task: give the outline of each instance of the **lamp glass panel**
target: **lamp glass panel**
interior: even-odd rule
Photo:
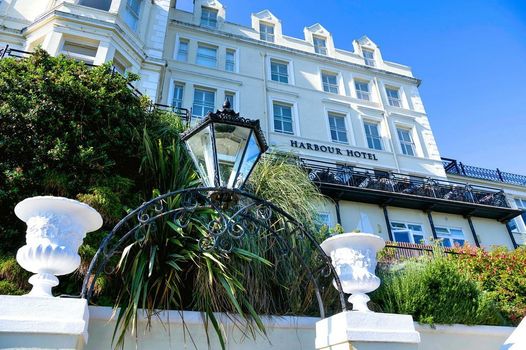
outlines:
[[[242,164],[243,152],[247,144],[250,134],[250,129],[245,127],[238,126],[220,123],[214,123],[215,141],[217,153],[217,157],[219,172],[220,186],[222,187],[233,188],[237,172]]]
[[[252,133],[249,141],[247,145],[247,149],[240,169],[239,174],[235,181],[234,187],[237,188],[241,187],[243,185],[250,174],[260,154],[262,153],[256,137],[254,133]]]
[[[213,152],[211,138],[211,128],[209,124],[208,126],[198,132],[185,141],[191,157],[204,184],[206,186],[214,187],[215,170]]]

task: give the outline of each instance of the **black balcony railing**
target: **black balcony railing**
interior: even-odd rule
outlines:
[[[380,171],[358,167],[336,166],[334,164],[306,159],[302,159],[303,166],[308,170],[310,179],[316,182],[336,184],[365,189],[371,189],[402,194],[464,202],[507,208],[510,208],[502,190],[486,187],[454,182],[440,179],[430,178]]]
[[[446,173],[456,175],[491,181],[512,184],[522,186],[526,186],[526,176],[512,173],[504,172],[498,169],[488,169],[464,164],[454,159],[446,158],[442,158],[443,165]]]
[[[336,200],[341,199],[358,202],[422,210],[449,213],[465,216],[483,217],[505,222],[521,214],[520,210],[510,208],[503,190],[488,187],[450,181],[435,178],[414,176],[403,174],[356,167],[336,165],[332,163],[302,158],[301,163],[308,173],[309,178],[319,186],[322,193]]]
[[[190,122],[191,114],[189,109],[156,103],[152,103],[151,106],[152,109],[157,109],[169,111],[176,114],[180,118],[188,123]],[[8,57],[17,58],[21,59],[26,58],[34,53],[30,52],[12,48],[7,45],[4,48],[0,49],[0,59]],[[128,83],[128,87],[131,91],[135,97],[139,98],[144,95],[132,84]],[[113,66],[112,71],[112,75],[120,74]],[[96,67],[97,65],[92,64],[84,62],[83,63],[90,67]]]

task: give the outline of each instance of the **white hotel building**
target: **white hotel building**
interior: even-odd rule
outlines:
[[[252,15],[250,27],[227,22],[225,9],[219,1],[195,0],[194,13],[175,9],[175,0],[0,0],[0,46],[10,45],[3,55],[15,55],[9,48],[30,51],[39,45],[54,55],[63,53],[91,64],[99,64],[112,60],[117,70],[139,73],[142,79],[135,87],[158,103],[189,109],[193,117],[201,117],[210,111],[220,109],[225,99],[230,99],[234,109],[246,117],[259,119],[272,149],[297,153],[313,179],[332,200],[320,209],[321,218],[332,226],[340,222],[346,231],[357,229],[378,234],[387,240],[416,243],[443,237],[445,245],[468,243],[485,247],[503,245],[511,248],[524,242],[526,215],[518,209],[526,207],[526,177],[467,166],[455,161],[442,159],[418,90],[421,81],[413,76],[410,67],[383,60],[381,52],[375,43],[365,36],[353,41],[353,52],[336,48],[330,33],[319,23],[304,28],[304,39],[283,35],[281,21],[267,10]]]

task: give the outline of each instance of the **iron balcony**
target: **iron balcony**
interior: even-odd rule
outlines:
[[[455,182],[427,177],[428,178],[357,167],[341,166],[330,163],[304,158],[300,158],[301,164],[307,171],[310,179],[318,185],[323,193],[331,198],[375,204],[382,206],[391,206],[456,214],[464,216],[472,216],[495,219],[501,222],[506,222],[512,218],[520,215],[523,211],[510,208],[503,190],[488,187]]]

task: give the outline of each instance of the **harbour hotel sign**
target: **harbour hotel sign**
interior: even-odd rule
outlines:
[[[296,148],[314,151],[323,153],[327,153],[349,157],[365,159],[378,161],[375,153],[365,152],[361,151],[357,151],[350,149],[342,149],[338,147],[329,146],[316,144],[317,143],[302,142],[294,140],[290,140],[290,145],[292,148]]]

